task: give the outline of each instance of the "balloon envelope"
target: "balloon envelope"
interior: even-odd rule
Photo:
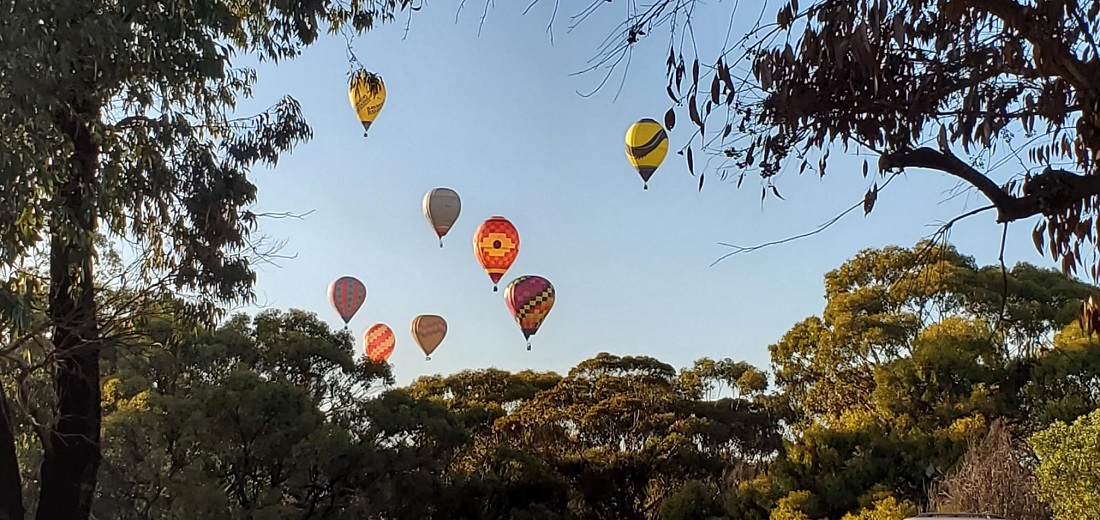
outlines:
[[[628,129],[625,140],[627,157],[643,180],[644,189],[648,189],[648,181],[666,157],[669,147],[668,136],[661,124],[651,118],[645,118],[636,122]]]
[[[346,325],[356,313],[365,301],[367,293],[365,285],[359,280],[353,277],[347,276],[339,278],[332,283],[329,288],[329,299],[331,304],[339,314]]]
[[[482,223],[475,232],[473,239],[473,244],[476,256],[494,284],[494,291],[498,290],[496,286],[518,256],[520,243],[518,231],[511,222],[501,216],[493,216]]]
[[[391,328],[387,325],[383,323],[376,323],[369,328],[364,334],[364,346],[365,354],[372,362],[379,363],[387,361],[394,351],[395,345],[395,336]]]
[[[369,129],[379,114],[384,104],[386,97],[386,89],[381,77],[365,71],[360,71],[352,80],[349,90],[349,99],[364,129],[364,136],[366,136]]]
[[[513,280],[506,289],[504,296],[507,307],[514,317],[526,339],[530,339],[538,330],[555,303],[555,289],[549,281],[541,276],[526,275]]]
[[[412,322],[411,329],[414,338],[429,359],[431,355],[443,340],[447,332],[447,323],[441,316],[435,315],[418,315]]]
[[[443,187],[430,190],[425,196],[422,204],[424,213],[440,241],[440,245],[442,248],[442,239],[458,219],[461,209],[461,201],[459,196],[453,189]]]

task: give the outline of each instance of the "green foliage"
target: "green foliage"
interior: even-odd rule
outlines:
[[[386,368],[353,359],[352,339],[345,331],[334,332],[310,313],[267,311],[251,320],[238,316],[219,329],[163,343],[137,345],[122,349],[104,385],[106,456],[96,513],[111,518],[310,518],[353,518],[363,514],[400,514],[410,518],[429,513],[434,505],[415,498],[439,492],[439,476],[454,450],[465,441],[464,430],[445,408],[392,390],[372,399],[367,395],[377,383],[390,377]],[[390,497],[383,501],[367,500],[371,496]]]
[[[1002,275],[999,268],[979,266],[953,249],[920,242],[912,250],[894,247],[865,251],[826,275],[826,308],[822,317],[811,317],[794,326],[771,350],[779,390],[787,394],[800,416],[787,457],[776,461],[770,474],[787,490],[810,492],[782,514],[835,518],[873,509],[884,490],[900,501],[923,504],[933,479],[954,467],[973,441],[983,438],[990,423],[1001,417],[1015,425],[1017,436],[1044,427],[1057,417],[1089,410],[1100,381],[1092,360],[1100,351],[1094,341],[1081,335],[1071,312],[1092,289],[1055,272],[1020,264]]]
[[[1097,460],[1087,442],[1090,418],[1070,426],[1058,421],[1093,411],[1100,382],[1096,342],[1053,307],[1074,305],[1074,299],[1018,290],[1004,308],[1028,310],[1017,323],[997,319],[1001,304],[984,294],[989,275],[962,256],[918,254],[925,245],[866,252],[831,274],[826,316],[803,321],[773,349],[778,383],[769,387],[768,373],[743,362],[702,358],[683,370],[646,356],[596,355],[565,374],[487,369],[424,377],[405,388],[380,388],[393,383],[388,367],[357,359],[351,336],[302,311],[265,311],[253,317],[238,315],[211,329],[192,319],[176,298],[145,300],[146,308],[127,323],[132,329],[107,344],[103,354],[104,463],[94,513],[101,517],[140,520],[224,518],[336,520],[359,518],[486,520],[643,520],[902,519],[928,504],[994,504],[1012,518],[1043,519],[1046,509],[1031,497],[1032,459],[1018,447],[1020,437],[1051,426],[1031,440],[1039,459],[1039,496],[1059,508],[1089,503],[1090,469]],[[27,469],[43,454],[28,416],[16,413],[19,455]],[[1057,288],[1059,273],[1017,267],[1038,285]],[[815,322],[827,348],[814,349],[799,333]],[[906,277],[944,272],[934,291]],[[1026,348],[1013,329],[1033,332],[1039,346]],[[35,399],[49,400],[51,385],[34,381]],[[13,379],[4,379],[8,395],[17,394]],[[1062,284],[1073,295],[1082,287]],[[845,381],[835,374],[861,374]],[[855,403],[842,408],[829,400]]]
[[[1036,473],[1038,478],[1037,493],[1044,500],[1051,504],[1057,520],[1084,519],[1100,518],[1100,432],[1100,409],[1078,418],[1071,424],[1059,421],[1031,437],[1029,441],[1040,461]]]
[[[169,9],[135,0],[96,5],[81,2],[19,2],[10,6],[0,24],[0,75],[10,79],[0,90],[0,179],[7,188],[0,203],[0,257],[6,265],[37,244],[79,147],[78,133],[87,132],[99,162],[96,182],[84,186],[104,224],[115,234],[130,234],[152,248],[149,266],[177,271],[180,286],[208,287],[221,297],[237,294],[251,286],[252,277],[241,253],[255,216],[241,208],[253,202],[256,189],[245,176],[253,163],[276,163],[280,154],[311,135],[296,101],[288,97],[256,117],[233,118],[238,98],[250,96],[256,72],[231,65],[232,54],[245,53],[276,61],[296,56],[325,30],[367,30],[390,19],[408,3],[396,0],[374,0],[350,3],[327,1],[288,4],[277,2],[182,2]]]
[[[1100,346],[1095,336],[1085,335],[1076,324],[1071,324],[1055,335],[1052,349],[1036,360],[1030,368],[1027,381],[1022,388],[1022,407],[1028,411],[1029,419],[1035,428],[1042,428],[1056,421],[1069,422],[1094,410],[1100,401]]]
[[[430,376],[417,379],[409,388],[410,395],[420,399],[427,399],[444,404],[462,418],[467,427],[483,433],[491,429],[494,421],[510,412],[539,392],[551,388],[559,382],[561,377],[555,373],[524,371],[513,374],[495,368],[477,371],[466,370],[447,376]]]
[[[721,503],[719,491],[716,487],[698,480],[693,480],[686,483],[675,493],[671,495],[662,502],[659,511],[659,520],[709,520],[723,517],[725,512]]]
[[[903,520],[919,513],[918,508],[913,504],[907,501],[899,501],[895,498],[891,496],[886,498],[876,501],[872,507],[863,509],[857,514],[846,514],[841,520]]]
[[[804,509],[813,507],[814,496],[809,491],[796,491],[791,493],[779,500],[775,508],[771,511],[770,520],[810,520],[810,516],[804,512]]]
[[[836,416],[853,407],[866,407],[875,401],[877,367],[887,374],[889,363],[904,358],[920,363],[948,363],[938,355],[966,347],[969,353],[956,355],[956,366],[926,367],[924,377],[933,377],[932,371],[940,370],[945,378],[971,355],[981,355],[983,370],[1008,369],[1005,359],[1013,352],[1033,352],[1073,321],[1081,300],[1089,294],[1090,286],[1070,280],[1054,270],[1019,265],[1003,274],[995,267],[978,267],[971,258],[960,255],[953,247],[922,242],[909,249],[894,247],[864,251],[826,275],[826,306],[822,317],[811,317],[794,326],[779,342],[769,347],[777,381],[798,407],[817,416]],[[969,322],[968,340],[951,338],[958,332],[943,327],[962,327]],[[955,325],[943,321],[954,316]],[[944,340],[957,343],[953,346],[942,344]]]
[[[569,500],[570,488],[565,479],[544,461],[531,454],[504,446],[496,446],[476,470],[456,472],[451,478],[451,484],[443,500],[446,505],[447,518],[462,519],[486,519],[551,520],[569,518]]]
[[[776,422],[759,419],[768,413],[747,397],[729,398],[719,401],[698,401],[699,387],[714,384],[715,374],[686,371],[679,375],[668,365],[651,358],[602,354],[578,364],[559,384],[519,406],[514,413],[495,422],[494,428],[505,442],[540,456],[571,482],[578,496],[573,512],[581,518],[638,518],[659,507],[662,501],[689,480],[721,477],[723,467],[737,461],[748,461],[771,455],[780,447]],[[752,367],[740,366],[736,380]],[[737,366],[725,360],[718,366]]]

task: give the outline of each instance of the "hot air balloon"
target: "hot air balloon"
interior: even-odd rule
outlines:
[[[376,323],[369,328],[364,334],[364,349],[366,357],[373,362],[377,363],[386,362],[395,349],[395,336],[391,328],[387,325],[383,323]]]
[[[427,360],[431,360],[430,356],[443,340],[447,332],[447,323],[443,318],[437,315],[420,315],[413,319],[411,327],[413,337],[424,352]]]
[[[359,280],[350,276],[344,276],[334,281],[329,288],[329,299],[331,304],[339,314],[346,326],[365,301],[367,294],[365,285]]]
[[[461,208],[461,201],[459,196],[453,189],[443,187],[430,190],[423,199],[423,212],[439,238],[440,247],[443,247],[443,238],[454,224],[459,216]]]
[[[506,304],[528,341],[526,350],[531,350],[530,337],[536,333],[553,306],[555,299],[555,289],[549,281],[541,276],[526,275],[513,280],[506,289],[504,296]]]
[[[370,127],[379,114],[384,104],[386,96],[386,89],[381,77],[361,69],[353,78],[349,90],[349,99],[364,129],[364,137],[366,137]]]
[[[648,189],[648,181],[666,157],[669,147],[668,136],[661,124],[652,119],[645,118],[636,122],[628,129],[625,140],[627,157],[643,179],[643,189]]]
[[[497,285],[502,277],[515,260],[519,252],[519,236],[518,232],[511,222],[501,216],[493,216],[482,223],[474,233],[473,244],[476,256],[494,284],[494,292],[498,291]]]

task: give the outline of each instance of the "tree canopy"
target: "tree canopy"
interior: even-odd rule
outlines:
[[[892,247],[863,251],[827,274],[824,312],[795,324],[771,349],[768,370],[732,359],[703,359],[679,369],[651,357],[598,353],[565,373],[484,369],[422,377],[405,387],[395,387],[387,365],[371,363],[354,350],[352,337],[302,310],[267,310],[252,317],[237,315],[216,326],[193,324],[186,305],[173,296],[148,301],[127,335],[106,344],[103,353],[103,464],[91,511],[98,517],[143,520],[214,518],[322,520],[352,518],[497,520],[902,519],[919,511],[972,507],[1023,520],[1072,518],[1087,502],[1096,454],[1089,454],[1091,419],[1100,400],[1100,342],[1082,332],[1071,311],[1091,289],[1053,270],[1020,264],[1009,271],[1007,300],[998,302],[1000,278],[994,266],[981,266],[951,247],[919,243],[911,248]],[[30,509],[42,511],[37,467],[45,452],[32,415],[14,412],[13,445]],[[42,377],[32,388],[46,394],[15,394],[48,403],[49,380]],[[23,388],[12,373],[0,377],[6,389]]]

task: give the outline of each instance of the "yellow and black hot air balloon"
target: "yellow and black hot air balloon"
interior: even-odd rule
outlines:
[[[643,179],[643,188],[648,190],[648,181],[666,157],[669,147],[668,136],[661,124],[651,118],[644,118],[634,123],[627,131],[625,140],[627,157]]]
[[[351,104],[355,110],[360,121],[364,128],[364,137],[366,137],[371,126],[379,114],[384,104],[386,97],[386,89],[381,76],[360,69],[352,78],[349,90],[349,97]]]

